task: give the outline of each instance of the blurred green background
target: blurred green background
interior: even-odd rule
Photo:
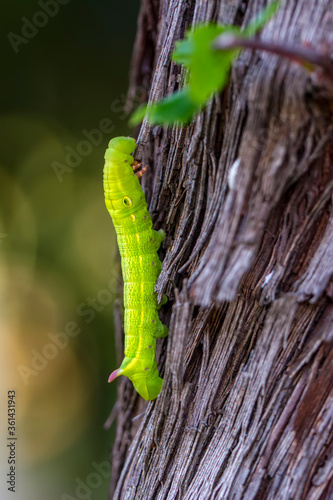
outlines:
[[[104,204],[102,178],[104,152],[111,137],[131,134],[123,108],[140,1],[63,0],[15,1],[2,2],[0,19],[2,30],[0,96],[1,107],[0,122],[0,254],[1,401],[1,497],[27,500],[106,499],[109,480],[107,468],[97,465],[107,461],[114,434],[114,425],[108,432],[102,429],[116,399],[116,385],[107,385],[108,375],[116,366],[113,319],[113,303],[118,291],[119,265],[114,229]],[[16,389],[17,419],[17,494],[8,493],[4,478],[8,468],[6,444],[6,392],[11,389]]]

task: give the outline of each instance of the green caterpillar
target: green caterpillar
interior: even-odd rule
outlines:
[[[120,375],[125,375],[131,380],[137,392],[146,400],[155,399],[161,391],[163,380],[159,376],[156,360],[156,338],[168,336],[168,328],[160,322],[157,312],[160,306],[154,293],[154,287],[161,270],[161,263],[156,252],[165,236],[163,230],[157,231],[153,230],[151,217],[148,211],[145,196],[137,178],[142,176],[147,167],[139,171],[140,165],[134,159],[132,155],[136,147],[136,142],[133,138],[125,137],[119,137],[111,140],[105,153],[104,182],[105,203],[113,221],[117,235],[117,240],[121,257],[121,262],[124,285],[124,301],[125,315],[124,319],[125,341],[125,356],[119,369],[112,372],[109,378],[109,383]]]

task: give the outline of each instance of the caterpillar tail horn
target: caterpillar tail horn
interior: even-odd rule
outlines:
[[[116,370],[111,373],[108,379],[109,384],[111,382],[120,375],[121,375],[122,371],[120,368]]]

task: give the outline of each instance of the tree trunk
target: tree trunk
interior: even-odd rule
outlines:
[[[164,387],[158,399],[147,404],[133,390],[130,382],[123,376],[119,382],[117,434],[112,456],[113,470],[110,499],[327,499],[333,497],[333,349],[333,227],[332,194],[333,188],[332,100],[321,88],[321,81],[297,65],[276,56],[245,50],[233,67],[228,88],[220,95],[215,96],[201,114],[186,128],[152,128],[146,123],[140,128],[138,155],[149,167],[143,181],[155,229],[163,228],[167,235],[162,247],[163,268],[156,289],[159,294],[166,293],[170,300],[160,313],[161,320],[170,326],[169,337],[159,343],[159,365],[164,368]],[[180,67],[169,61],[175,40],[181,39],[189,26],[209,20],[225,24],[244,25],[268,3],[263,0],[142,0],[129,97],[131,102],[139,89],[147,88],[150,101],[160,99],[179,87],[183,77]],[[282,0],[280,10],[259,36],[267,40],[332,47],[333,7],[331,0]]]

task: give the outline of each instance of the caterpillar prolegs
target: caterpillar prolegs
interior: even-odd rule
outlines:
[[[133,138],[125,137],[119,137],[111,140],[105,154],[104,179],[104,190],[106,206],[112,218],[117,235],[117,240],[121,257],[121,264],[124,283],[124,304],[125,356],[119,368],[110,374],[109,383],[120,375],[125,375],[131,380],[136,390],[144,399],[149,400],[155,399],[161,391],[163,380],[159,376],[156,360],[156,338],[168,336],[168,328],[160,322],[157,312],[160,306],[154,293],[154,287],[161,270],[161,263],[156,252],[165,236],[163,230],[155,231],[152,227],[152,221],[148,211],[145,196],[138,180],[146,169],[138,170],[141,165],[135,161],[132,155],[136,147],[136,142]]]

